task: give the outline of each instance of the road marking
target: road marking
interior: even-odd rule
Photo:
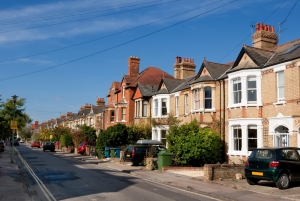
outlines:
[[[24,164],[28,171],[34,179],[40,188],[41,190],[44,194],[48,201],[56,201],[56,199],[54,197],[46,187],[43,183],[38,177],[27,163],[23,158],[18,150],[14,148],[18,154],[19,157],[23,164]]]

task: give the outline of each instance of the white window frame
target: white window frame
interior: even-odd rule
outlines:
[[[199,110],[200,108],[200,88],[196,88],[192,90],[193,94],[193,110]]]
[[[242,129],[240,125],[235,125],[232,127],[233,131],[233,150],[236,151],[241,151],[242,149]],[[235,132],[236,134],[235,130],[237,130],[237,136],[235,136]]]
[[[154,102],[154,115],[156,118],[159,114],[158,113],[159,106],[158,103],[158,99],[155,99]]]
[[[284,80],[285,82],[284,75],[284,71],[279,71],[276,73],[277,81],[276,79],[277,83],[277,102],[281,102],[285,101],[285,91]],[[282,75],[282,80],[283,78],[281,85],[279,79],[281,73]],[[282,89],[282,92],[280,92],[280,89]]]
[[[240,77],[233,79],[232,92],[233,90],[233,103],[236,104],[240,104],[242,101],[242,82]],[[234,89],[235,87],[233,86],[237,85],[237,89],[236,90]],[[240,83],[240,88],[238,88],[238,86]]]
[[[213,109],[213,102],[212,98],[213,96],[213,92],[212,87],[208,86],[206,87],[204,87],[204,93],[203,91],[204,95],[204,109],[207,110]],[[210,91],[211,97],[206,97],[206,93],[205,95],[206,89],[210,89]],[[209,109],[206,105],[206,100],[210,100],[211,107]]]
[[[261,97],[262,89],[261,81],[262,81],[261,69],[251,69],[247,70],[239,71],[228,74],[228,82],[230,87],[228,87],[228,107],[229,109],[244,106],[248,107],[251,106],[262,106],[262,95]],[[254,102],[248,102],[248,97],[247,93],[248,93],[247,89],[247,85],[248,77],[256,77],[256,91],[257,99],[256,103]],[[234,103],[233,86],[233,82],[236,78],[240,78],[241,80],[241,93],[242,91],[241,99],[241,103]]]
[[[122,107],[121,109],[122,111],[121,110],[122,114],[122,121],[126,121],[126,107]]]
[[[228,121],[229,135],[228,133],[229,138],[228,142],[228,155],[233,155],[238,156],[236,155],[243,156],[248,156],[253,152],[248,150],[248,126],[253,126],[255,125],[257,129],[257,148],[263,147],[263,131],[262,118],[241,118],[239,119],[229,119]],[[242,131],[241,133],[242,135],[242,142],[241,149],[240,151],[234,150],[234,126],[240,126]]]
[[[188,113],[188,94],[184,94],[184,114],[187,115]]]
[[[140,117],[140,100],[136,100],[138,101],[135,101],[135,107],[136,105],[135,110],[135,117],[138,118]]]
[[[256,76],[248,76],[247,79],[247,103],[254,104],[258,103],[257,102],[257,81]],[[256,100],[250,101],[249,98],[249,91],[255,91],[255,94]],[[249,81],[255,81],[255,83],[256,87],[254,88],[250,88],[249,85]]]
[[[161,116],[165,116],[168,115],[168,105],[167,107],[168,103],[167,100],[168,102],[167,98],[162,98],[161,101]],[[163,103],[165,103],[165,105],[163,108]],[[163,114],[163,113],[165,109],[165,114]]]
[[[175,96],[175,116],[179,116],[179,96]]]
[[[144,100],[142,102],[142,117],[147,117],[147,111],[148,101]]]

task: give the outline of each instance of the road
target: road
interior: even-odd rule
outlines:
[[[107,201],[114,200],[130,201],[135,200],[151,201],[155,200],[166,201],[181,200],[186,201],[201,200],[205,201],[218,200],[225,200],[221,198],[208,196],[185,190],[141,179],[128,174],[104,168],[95,164],[90,164],[70,157],[66,157],[50,152],[43,152],[41,148],[32,148],[25,144],[21,144],[17,149],[19,153],[19,157],[17,160],[21,170],[23,178],[26,183],[28,194],[32,196],[32,200],[47,200],[51,201],[56,200],[103,200]]]

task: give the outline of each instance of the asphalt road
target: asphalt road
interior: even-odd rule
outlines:
[[[31,196],[32,200],[47,200],[51,201],[56,200],[90,200],[94,201],[99,200],[130,201],[134,200],[151,201],[157,200],[162,201],[170,201],[177,200],[188,201],[199,200],[205,201],[216,200],[225,200],[221,198],[198,194],[194,192],[168,186],[162,184],[144,180],[131,175],[112,170],[106,169],[95,164],[89,164],[85,162],[68,157],[61,156],[51,152],[43,152],[41,148],[32,148],[28,145],[22,144],[17,148],[19,153],[19,157],[17,161],[21,170],[24,181],[27,187],[27,193]]]

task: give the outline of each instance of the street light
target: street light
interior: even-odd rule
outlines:
[[[11,147],[11,163],[13,163],[14,153],[14,139],[15,129],[13,129],[12,132]],[[15,106],[17,99],[18,96],[14,95],[13,97],[12,95],[14,106],[13,120],[15,121]]]

